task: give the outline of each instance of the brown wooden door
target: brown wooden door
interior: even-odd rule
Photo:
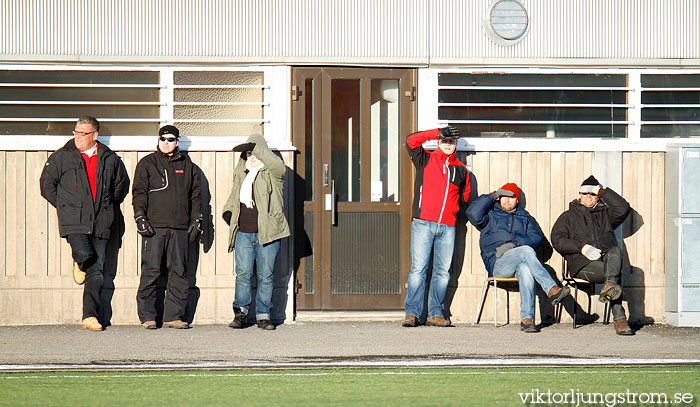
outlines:
[[[297,308],[303,310],[361,310],[402,309],[409,266],[410,222],[412,168],[405,147],[405,137],[414,130],[415,114],[415,70],[405,69],[315,68],[294,68],[292,76],[292,123],[294,144],[299,151],[297,167],[300,179],[296,193],[304,196],[303,239],[308,239],[308,249],[301,261],[297,275]]]

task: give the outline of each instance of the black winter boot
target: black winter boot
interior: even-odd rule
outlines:
[[[237,329],[245,328],[247,323],[247,315],[244,313],[242,311],[239,307],[235,307],[233,308],[234,312],[234,317],[233,321],[229,324],[229,327]]]

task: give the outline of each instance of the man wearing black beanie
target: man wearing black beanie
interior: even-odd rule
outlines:
[[[625,220],[631,209],[629,203],[612,189],[603,187],[592,174],[582,184],[579,190],[579,198],[571,202],[568,210],[561,214],[553,226],[551,237],[553,247],[566,259],[571,276],[583,279],[595,283],[604,283],[599,297],[600,302],[610,302],[617,335],[634,335],[629,326],[622,303],[621,273],[622,267],[622,252],[618,245],[614,230]]]

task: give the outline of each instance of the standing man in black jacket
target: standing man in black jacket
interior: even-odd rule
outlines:
[[[610,302],[617,335],[632,335],[622,304],[621,272],[622,268],[622,252],[618,245],[614,230],[625,220],[631,209],[629,203],[612,189],[603,187],[592,174],[581,185],[578,199],[571,202],[568,210],[561,214],[553,226],[551,238],[553,247],[566,258],[571,276],[584,279],[594,283],[603,283],[599,298],[600,302]]]
[[[203,219],[200,195],[200,176],[189,157],[182,154],[179,149],[179,131],[175,126],[165,125],[159,131],[157,151],[145,157],[138,162],[134,175],[133,200],[134,214],[138,233],[142,235],[142,271],[137,296],[137,304],[138,314],[143,327],[147,329],[156,329],[156,282],[161,272],[161,261],[165,259],[168,276],[163,318],[163,326],[171,328],[185,329],[189,328],[189,324],[183,320],[189,292],[189,283],[186,272],[188,241],[194,243],[199,236]]]
[[[72,250],[72,256],[76,264],[74,268],[74,278],[77,284],[84,284],[83,301],[83,316],[82,327],[87,330],[102,331],[103,327],[98,318],[101,304],[100,295],[104,279],[103,273],[107,244],[110,237],[116,207],[122,203],[128,192],[129,179],[123,164],[118,155],[97,140],[99,133],[99,123],[95,117],[84,116],[79,118],[74,131],[74,138],[70,140],[61,148],[49,156],[40,178],[41,195],[52,205],[57,208],[60,235],[68,241]]]

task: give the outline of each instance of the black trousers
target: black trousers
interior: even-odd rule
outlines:
[[[83,319],[90,317],[99,317],[101,303],[100,299],[104,278],[104,267],[106,251],[108,239],[101,239],[90,235],[82,234],[70,234],[66,238],[72,249],[72,257],[82,271],[86,271],[86,279],[84,284],[83,301]]]
[[[188,235],[186,230],[163,228],[154,228],[155,232],[154,236],[142,239],[142,257],[140,283],[137,294],[137,305],[138,315],[141,322],[156,321],[156,291],[157,281],[161,273],[161,264],[165,264],[168,274],[168,278],[163,315],[163,321],[168,322],[178,320],[183,320],[189,293],[189,283],[186,273],[188,242]]]
[[[609,281],[619,285],[621,281],[622,259],[622,253],[620,247],[615,247],[607,252],[599,260],[592,261],[585,266],[577,273],[575,277],[584,279],[594,283],[602,283]],[[622,295],[619,298],[611,302],[613,320],[625,318],[625,312],[622,306]]]

